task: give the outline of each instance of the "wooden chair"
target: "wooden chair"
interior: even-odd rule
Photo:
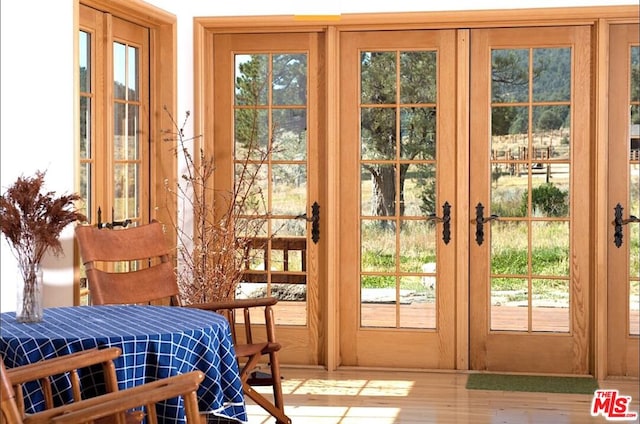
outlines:
[[[120,348],[106,348],[104,349],[94,349],[75,353],[13,368],[7,369],[6,374],[11,383],[15,393],[22,394],[24,384],[37,381],[44,395],[45,408],[50,409],[54,407],[53,391],[53,377],[66,374],[71,385],[71,389],[74,403],[81,400],[81,386],[79,370],[83,368],[99,364],[102,368],[106,392],[118,391],[118,384],[113,360],[122,354]],[[26,416],[23,396],[17,396],[16,402],[22,418]]]
[[[174,271],[169,248],[164,235],[162,224],[154,220],[149,224],[116,230],[100,229],[94,226],[77,226],[75,231],[89,286],[92,303],[97,305],[110,304],[143,304],[163,302],[176,306],[186,306],[214,311],[222,314],[228,319],[232,329],[235,353],[238,360],[244,393],[273,416],[278,424],[292,423],[285,413],[278,353],[282,346],[276,340],[273,306],[278,302],[275,298],[244,299],[193,305],[184,305],[180,298],[176,275]],[[265,334],[258,340],[251,323],[251,311],[263,310],[265,321]],[[129,272],[113,272],[114,264],[123,262],[144,263],[144,267]],[[257,386],[272,386],[273,402],[253,388]],[[260,360],[266,356],[271,373],[258,372]],[[235,321],[237,316],[242,316],[242,322]]]
[[[0,376],[1,422],[6,424],[55,423],[98,423],[102,424],[111,423],[121,424],[139,422],[145,417],[148,423],[158,423],[154,403],[179,396],[183,397],[188,423],[199,423],[201,419],[198,408],[196,392],[205,375],[197,371],[172,377],[124,390],[118,391],[115,370],[112,360],[121,354],[119,347],[118,348],[93,349],[10,369],[5,368],[4,361],[0,361]],[[81,400],[78,369],[99,364],[105,369],[105,382],[108,389],[115,384],[111,391],[106,394]],[[39,381],[45,395],[46,410],[30,414],[25,413],[23,397],[15,393],[22,394],[22,385],[30,381]],[[72,383],[74,402],[65,405],[53,407],[51,384],[52,377],[67,373]],[[146,413],[131,410],[146,406]]]

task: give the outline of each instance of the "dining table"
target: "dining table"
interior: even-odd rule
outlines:
[[[221,420],[244,423],[247,419],[244,397],[228,321],[222,316],[214,312],[187,307],[139,305],[106,305],[102,306],[77,306],[46,308],[43,321],[36,323],[18,323],[13,312],[0,313],[0,351],[6,367],[10,368],[93,348],[118,347],[123,353],[114,362],[120,390],[196,370],[205,375],[197,393],[200,412],[209,414],[211,423]],[[166,423],[186,422],[182,398],[168,400],[157,407],[158,419]],[[83,395],[93,396],[104,392],[106,388],[99,368],[82,370]],[[26,412],[36,412],[44,409],[44,397],[37,382],[23,387]],[[72,399],[71,385],[68,378],[57,378],[54,382],[55,399],[57,403],[65,403]]]

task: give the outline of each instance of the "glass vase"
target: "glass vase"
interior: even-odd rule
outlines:
[[[17,292],[16,321],[23,323],[33,323],[43,321],[43,273],[40,264],[19,265],[17,280]]]

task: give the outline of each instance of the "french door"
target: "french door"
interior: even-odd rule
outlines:
[[[492,29],[472,31],[471,46],[470,203],[473,222],[469,236],[470,290],[470,368],[480,370],[571,373],[586,374],[589,370],[589,262],[591,193],[589,189],[590,173],[590,28],[577,26],[539,29]]]
[[[342,33],[340,50],[341,80],[341,199],[340,344],[342,365],[435,368],[454,368],[468,330],[469,367],[477,370],[588,373],[589,230],[589,171],[590,32],[588,26],[538,30],[525,28],[460,31],[399,31]],[[456,77],[459,67],[470,69],[469,140],[456,124],[462,118],[466,81]],[[459,274],[460,262],[468,263],[468,275]],[[460,308],[468,308],[468,323],[461,320]],[[468,292],[460,289],[459,279],[468,279]],[[455,42],[468,33],[469,44]],[[470,44],[468,52],[458,50]]]
[[[455,69],[456,31],[441,31],[344,32],[341,39],[341,136],[340,147],[341,193],[340,348],[342,365],[424,368],[453,368],[455,355],[455,250],[458,240],[452,236],[451,226],[457,215],[456,194]]]
[[[610,219],[608,247],[608,370],[610,375],[638,377],[640,322],[639,313],[640,289],[640,175],[640,34],[638,25],[612,25],[610,40],[609,117],[609,165],[608,208]]]
[[[236,216],[236,236],[252,238],[246,253],[244,275],[237,297],[256,297],[272,295],[280,299],[275,313],[279,339],[287,346],[280,356],[285,363],[318,365],[320,354],[320,330],[318,294],[318,244],[324,238],[321,223],[323,208],[322,192],[318,180],[322,170],[318,144],[322,107],[317,92],[323,81],[319,69],[319,45],[321,36],[316,33],[291,34],[217,35],[213,37],[213,89],[216,104],[215,115],[206,117],[206,133],[211,135],[203,148],[214,152],[216,208],[226,209],[229,196],[235,197],[241,210]],[[251,317],[254,322],[265,318]]]

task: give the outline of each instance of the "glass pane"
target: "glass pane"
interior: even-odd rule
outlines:
[[[422,278],[415,276],[400,277],[400,319],[399,326],[405,328],[424,328],[436,329],[436,311],[435,286],[428,288],[422,284]]]
[[[527,212],[528,197],[527,193],[528,177],[526,171],[526,165],[518,162],[511,161],[505,162],[494,163],[492,169],[491,202],[491,212],[503,218],[512,217],[522,217],[526,216]]]
[[[640,217],[640,164],[637,159],[635,162],[630,165],[630,188],[629,209],[629,213],[637,217]]]
[[[361,326],[366,327],[383,327],[396,328],[396,304],[397,299],[396,292],[396,280],[394,276],[371,275],[363,275],[361,278]]]
[[[122,150],[126,143],[127,129],[127,105],[124,103],[116,103],[113,105],[114,109],[114,122],[113,126],[114,138],[114,158],[122,159],[126,155]]]
[[[396,153],[396,113],[394,108],[361,108],[361,157],[363,160],[386,159],[395,159]]]
[[[569,332],[570,328],[569,301],[569,280],[539,279],[532,279],[532,331],[549,332]]]
[[[306,105],[307,101],[307,58],[305,54],[275,54],[273,57],[273,105]]]
[[[400,55],[400,88],[401,98],[400,102],[404,104],[435,103],[437,98],[437,56],[435,51],[414,51],[412,52],[402,52]]]
[[[272,154],[274,160],[306,160],[307,150],[307,115],[305,109],[275,109],[273,112],[273,122],[272,126],[273,130],[273,141]]]
[[[361,227],[361,270],[364,272],[395,272],[396,264],[396,239],[395,230],[389,223],[389,221],[379,220],[362,220]]]
[[[569,222],[541,221],[531,222],[532,230],[532,273],[536,275],[553,276],[569,277]]]
[[[138,49],[133,47],[129,46],[127,50],[128,52],[128,58],[127,69],[128,67],[127,84],[128,91],[127,95],[129,100],[135,101],[139,100],[140,95],[139,90],[139,78],[138,65],[139,59],[138,57],[139,53]]]
[[[268,55],[264,54],[258,54],[254,55],[235,55],[235,105],[245,105],[254,106],[267,104],[268,100]]]
[[[273,245],[271,249],[270,266],[270,271],[284,271],[284,251],[281,249],[277,249]]]
[[[485,224],[485,232],[488,225],[491,225],[491,273],[494,275],[528,275],[528,226],[526,222],[492,221],[491,224]]]
[[[361,214],[364,216],[395,216],[395,180],[396,174],[394,165],[363,164],[361,174],[361,203],[362,207]]]
[[[302,236],[306,235],[306,221],[301,219],[271,219],[272,227],[272,234],[273,234],[279,237],[288,236]]]
[[[640,46],[632,46],[630,50],[631,73],[630,98],[632,102],[640,102]],[[632,123],[640,124],[640,122],[636,121],[632,121]]]
[[[306,271],[306,238],[302,237],[289,237],[277,236],[272,239],[271,249],[272,247],[271,269],[275,271],[284,271],[301,272]]]
[[[570,106],[539,106],[533,108],[533,126],[532,141],[534,149],[531,160],[539,160],[562,159],[566,160],[570,159]]]
[[[269,203],[269,197],[267,171],[267,166],[261,166],[260,164],[246,163],[240,163],[236,165],[235,185],[236,184],[239,198],[244,199],[240,202],[237,202],[237,206],[244,209],[238,213],[241,215],[266,215]]]
[[[135,160],[139,159],[138,118],[139,107],[135,105],[129,105],[117,102],[114,106],[114,160]]]
[[[79,79],[80,85],[80,92],[92,92],[91,81],[91,34],[80,30],[79,35],[79,61],[80,75]]]
[[[495,103],[505,103],[524,102],[528,100],[529,94],[529,49],[497,49],[492,51],[492,101]]]
[[[80,173],[80,189],[79,193],[83,200],[84,201],[79,204],[80,208],[80,212],[84,214],[87,218],[87,222],[93,222],[92,217],[92,211],[90,207],[92,203],[91,191],[91,187],[92,167],[90,163],[81,163],[79,171]]]
[[[127,80],[127,58],[126,56],[127,46],[118,42],[114,42],[113,47],[113,60],[114,98],[123,100],[127,98],[126,88]]]
[[[269,127],[269,116],[267,110],[259,109],[237,109],[235,113],[235,156],[236,160],[243,160],[247,158],[253,160],[261,160],[266,158],[268,153]]]
[[[528,287],[527,280],[516,278],[491,278],[491,295],[490,326],[490,330],[528,331]]]
[[[404,174],[403,188],[400,193],[401,197],[401,209],[398,213],[402,216],[427,216],[435,212],[440,217],[442,212],[438,207],[436,201],[436,166],[429,164],[402,164],[401,169],[405,170]]]
[[[630,130],[630,134],[631,152],[630,159],[636,161],[640,160],[640,105],[632,105],[630,108],[630,123],[631,121]],[[639,79],[638,84],[640,84],[640,76]],[[640,74],[640,71],[637,73]]]
[[[248,259],[247,264],[249,270],[266,270],[266,258],[265,249],[259,248],[261,249],[250,249],[246,259]],[[264,281],[266,281],[266,273],[265,277]]]
[[[80,120],[80,159],[89,159],[91,154],[91,98],[82,96],[80,98],[80,112],[79,116]]]
[[[436,109],[431,107],[403,107],[400,111],[401,129],[401,144],[400,146],[402,159],[417,160],[427,160],[436,158]]]
[[[396,52],[361,52],[361,104],[396,104]]]
[[[266,219],[256,218],[236,218],[234,227],[235,233],[237,237],[245,237],[249,238],[260,237],[266,237],[267,233],[267,224]],[[254,245],[255,248],[255,242]]]
[[[552,183],[546,182],[548,179],[537,178],[532,180],[531,209],[531,216],[536,217],[569,217],[569,193],[568,188]]]
[[[285,165],[272,165],[272,199],[271,210],[274,215],[298,215],[306,211],[307,196],[306,189],[307,169],[306,165],[296,165],[289,164]]]
[[[492,142],[491,149],[498,151],[516,150],[518,158],[525,159],[526,155],[518,149],[528,148],[529,112],[527,107],[493,107],[491,120]]]
[[[126,219],[132,219],[140,215],[139,204],[139,177],[140,179],[139,165],[134,163],[127,164],[114,164],[114,220],[119,221]]]
[[[138,160],[140,158],[139,139],[139,132],[138,128],[139,118],[139,106],[129,104],[126,108],[128,112],[126,118],[126,136],[121,140],[125,143],[117,149],[116,148],[115,155],[116,159]]]
[[[560,101],[570,101],[571,97],[571,48],[539,48],[533,50],[533,102]]]
[[[402,221],[401,224],[399,252],[400,256],[400,271],[405,272],[418,273],[429,272],[429,275],[424,276],[424,282],[429,282],[432,286],[430,278],[435,277],[435,271],[436,249],[436,226],[431,222],[420,220],[418,221]]]

